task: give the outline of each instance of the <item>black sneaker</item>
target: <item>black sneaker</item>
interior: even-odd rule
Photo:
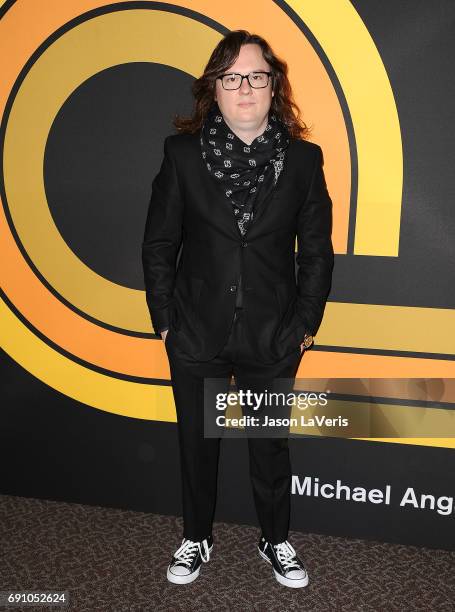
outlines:
[[[287,540],[277,545],[273,545],[268,542],[261,536],[258,547],[260,556],[272,565],[277,581],[281,584],[293,588],[299,588],[308,585],[309,579],[305,568],[301,560],[297,555],[295,550]]]
[[[183,538],[182,544],[174,554],[172,560],[167,569],[167,579],[171,582],[177,584],[188,584],[195,580],[199,574],[201,564],[209,561],[213,546],[213,537],[209,536],[208,538],[202,541],[196,542]]]

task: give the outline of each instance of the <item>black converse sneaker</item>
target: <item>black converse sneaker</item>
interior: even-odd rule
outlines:
[[[273,545],[268,542],[261,536],[258,547],[260,556],[272,565],[277,581],[281,584],[293,588],[298,588],[306,586],[309,581],[308,575],[302,562],[291,545],[287,540],[277,545]]]
[[[213,546],[213,537],[209,536],[208,538],[202,541],[196,542],[184,538],[181,545],[174,554],[167,570],[167,579],[171,582],[177,584],[185,584],[190,583],[196,579],[200,572],[200,568],[201,564],[209,561]]]

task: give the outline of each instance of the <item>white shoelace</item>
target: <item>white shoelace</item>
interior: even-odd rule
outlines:
[[[190,567],[198,550],[200,552],[201,558],[204,563],[209,561],[210,557],[210,553],[207,541],[206,539],[202,542],[194,542],[190,540],[186,540],[184,539],[179,549],[175,552],[174,557],[181,563]]]
[[[296,558],[296,551],[288,541],[284,542],[274,546],[279,561],[282,565],[284,570],[288,570],[292,568],[303,569],[299,563]]]

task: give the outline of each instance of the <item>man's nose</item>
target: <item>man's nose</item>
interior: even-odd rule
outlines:
[[[252,92],[251,91],[251,88],[248,78],[244,78],[241,85],[240,90],[243,94]]]

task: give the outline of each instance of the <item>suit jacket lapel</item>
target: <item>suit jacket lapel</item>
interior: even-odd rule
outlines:
[[[271,206],[273,206],[276,201],[280,196],[280,192],[282,189],[284,180],[289,167],[289,147],[285,159],[284,167],[278,178],[277,184],[274,187],[266,197],[258,202],[254,211],[254,219],[248,232],[254,231],[254,228],[258,221],[264,214],[267,209]]]

